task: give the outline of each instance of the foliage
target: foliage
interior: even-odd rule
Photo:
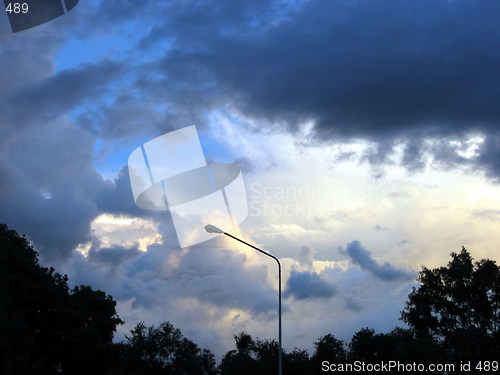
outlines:
[[[123,323],[116,312],[116,303],[111,296],[84,285],[69,289],[67,276],[39,265],[37,254],[24,236],[20,236],[5,225],[0,225],[0,342],[0,374],[46,374],[161,375],[216,375],[273,374],[277,373],[279,346],[276,340],[255,340],[244,331],[234,336],[236,349],[226,352],[217,368],[214,355],[183,336],[181,331],[168,322],[161,323],[158,327],[138,323],[124,343],[111,343],[116,326]],[[451,253],[452,259],[447,266],[434,269],[423,268],[419,275],[420,287],[413,288],[401,317],[409,325],[409,329],[397,328],[388,333],[378,333],[366,327],[355,333],[348,345],[331,334],[320,337],[314,344],[315,350],[311,356],[304,350],[296,348],[290,353],[283,351],[283,373],[289,375],[302,375],[322,373],[322,362],[343,363],[358,361],[377,363],[398,360],[403,363],[438,363],[464,361],[495,360],[500,350],[500,271],[495,262],[487,259],[474,262],[467,250],[463,247],[461,253]]]
[[[179,375],[183,374],[202,375],[207,375],[216,374],[215,359],[212,353],[205,349],[201,349],[192,341],[184,337],[179,329],[173,327],[171,323],[167,322],[163,322],[157,327],[152,326],[148,327],[141,321],[131,332],[131,336],[127,338],[127,343],[124,347],[125,355],[122,359],[121,365],[125,369],[122,373],[131,374],[164,374]]]
[[[77,287],[70,291],[67,284],[68,278],[58,273],[52,268],[44,268],[39,265],[37,254],[24,236],[20,236],[1,223],[0,228],[0,330],[2,334],[0,338],[0,372],[4,374],[18,374],[22,373],[49,374],[56,372],[67,374],[101,374],[109,363],[107,359],[107,350],[111,343],[112,337],[117,325],[122,323],[115,311],[116,302],[109,296],[100,291],[95,291],[87,286]]]
[[[241,331],[238,335],[234,335],[236,346],[236,350],[229,351],[223,358],[219,366],[220,374],[223,375],[235,375],[237,374],[246,375],[256,374],[256,361],[253,354],[255,349],[255,343],[251,336]]]
[[[374,329],[364,328],[354,334],[349,345],[348,358],[350,362],[359,361],[364,361],[367,363],[379,363],[382,361],[398,360],[403,363],[412,363],[418,358],[418,362],[423,364],[438,363],[442,362],[445,354],[433,340],[417,338],[413,330],[397,327],[388,333],[382,333],[376,334]]]
[[[294,348],[291,353],[284,353],[283,373],[289,375],[298,375],[309,374],[312,372],[312,368],[309,355],[307,351],[302,349]]]
[[[264,375],[269,375],[278,373],[278,365],[279,343],[275,340],[257,340],[253,351],[255,356],[256,362],[256,367],[257,373]],[[282,357],[282,361],[286,360]]]
[[[248,334],[241,331],[238,335],[234,335],[236,346],[236,350],[231,350],[223,357],[219,367],[220,375],[234,375],[257,374],[263,375],[272,374],[276,374],[278,369],[278,361],[279,345],[276,340],[255,340]],[[283,367],[283,373],[290,375],[297,375],[308,374],[310,370],[310,360],[307,351],[295,348],[290,354],[283,351],[282,355]]]
[[[341,340],[336,339],[333,334],[327,334],[314,343],[315,351],[311,358],[311,363],[315,373],[321,373],[321,365],[322,361],[327,360],[333,363],[342,363],[346,362],[347,357],[347,353],[345,347],[345,343]]]
[[[418,289],[414,288],[410,295],[405,309],[402,313],[402,320],[415,330],[416,335],[421,338],[431,339],[442,344],[455,359],[490,359],[495,350],[499,350],[500,329],[500,270],[494,261],[484,259],[474,263],[473,258],[463,246],[461,252],[451,254],[452,259],[447,266],[434,269],[423,268],[419,275],[418,280],[421,284]]]

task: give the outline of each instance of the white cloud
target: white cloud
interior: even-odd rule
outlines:
[[[354,332],[366,326],[387,332],[400,323],[399,314],[415,281],[386,282],[350,263],[336,249],[358,239],[381,267],[387,262],[392,266],[417,272],[422,264],[430,267],[445,264],[451,251],[458,250],[462,243],[469,243],[475,257],[492,257],[494,245],[488,238],[493,238],[498,223],[474,216],[472,209],[499,208],[498,189],[477,176],[466,175],[461,172],[431,170],[410,175],[395,167],[379,180],[373,178],[369,167],[352,158],[333,163],[336,153],[328,146],[300,145],[300,139],[278,131],[261,133],[242,125],[233,125],[228,121],[226,125],[230,131],[219,132],[238,142],[230,152],[252,159],[253,170],[245,175],[250,206],[250,217],[232,234],[280,257],[283,268],[283,291],[293,270],[312,273],[315,281],[334,287],[335,292],[320,298],[283,298],[284,345],[289,351],[295,347],[313,349],[312,344],[322,335],[330,333],[348,341]],[[91,280],[93,285],[107,291],[120,301],[118,307],[120,315],[128,324],[121,329],[121,337],[139,321],[155,325],[167,319],[201,346],[212,349],[219,357],[234,347],[233,335],[243,330],[259,338],[277,338],[277,270],[274,261],[236,241],[224,237],[182,250],[175,246],[158,244],[158,232],[166,242],[169,229],[150,220],[127,217],[102,216],[93,223],[94,235],[106,244],[130,245],[142,238],[149,250],[137,258],[130,259],[112,272],[107,267],[80,259],[70,275],[79,275],[76,280]],[[267,205],[283,211],[267,215],[252,213],[252,201],[261,209]],[[307,209],[306,214],[296,212],[286,215],[286,208],[301,210]],[[376,230],[376,224],[388,230]]]
[[[92,221],[91,225],[91,229],[93,237],[93,242],[99,244],[98,248],[107,248],[116,246],[125,247],[135,247],[142,251],[147,251],[148,246],[162,242],[162,236],[158,232],[158,225],[150,219],[136,218],[124,216],[117,216],[109,214],[101,214]],[[80,244],[77,249],[81,253],[86,256],[92,245],[92,241],[84,244]]]
[[[205,37],[223,42],[222,34],[201,34],[192,24],[183,24],[176,35],[163,22],[190,14],[183,8],[159,8],[152,2],[140,8],[139,18],[156,14],[151,27],[134,34],[137,24],[128,24],[132,2],[116,12],[110,12],[112,5],[94,1],[92,7],[85,7],[38,29],[4,38],[0,58],[7,68],[0,72],[2,108],[0,166],[2,170],[2,209],[8,219],[45,247],[42,256],[52,250],[53,259],[72,256],[61,268],[74,284],[87,283],[114,296],[127,330],[140,320],[152,325],[168,319],[189,337],[220,355],[234,346],[232,334],[244,330],[263,339],[277,337],[276,299],[277,293],[276,264],[269,258],[225,237],[181,251],[175,243],[175,235],[161,214],[148,219],[102,213],[131,211],[127,204],[126,175],[96,204],[98,193],[110,187],[94,168],[111,177],[126,163],[128,151],[154,136],[206,114],[205,132],[211,135],[235,157],[247,163],[245,175],[251,215],[235,234],[281,258],[284,284],[293,270],[313,272],[329,285],[334,285],[338,293],[321,299],[287,299],[284,304],[284,347],[312,348],[312,342],[329,331],[346,340],[363,326],[389,331],[395,325],[413,282],[387,283],[348,263],[336,249],[358,239],[379,263],[417,270],[421,264],[430,267],[446,264],[450,253],[465,245],[476,259],[487,257],[498,260],[497,235],[499,230],[500,188],[477,174],[448,167],[465,161],[495,172],[495,128],[492,124],[489,136],[472,135],[461,139],[416,137],[420,144],[411,152],[413,124],[402,130],[408,139],[395,139],[395,151],[386,156],[380,141],[378,131],[397,134],[397,123],[382,123],[408,117],[389,114],[395,97],[389,94],[386,107],[380,107],[371,96],[388,87],[382,82],[358,81],[360,71],[346,69],[345,88],[361,83],[359,92],[366,108],[347,105],[347,124],[337,124],[340,131],[358,130],[366,140],[318,140],[314,121],[308,120],[292,129],[289,124],[255,119],[268,109],[269,119],[276,110],[277,118],[291,118],[302,111],[286,113],[292,104],[303,103],[302,95],[287,99],[290,90],[271,83],[304,84],[301,77],[295,77],[297,69],[311,65],[299,49],[285,49],[300,54],[277,70],[272,61],[251,61],[259,81],[247,83],[247,74],[232,73],[246,84],[232,90],[222,75],[235,61],[205,45],[207,54],[219,59],[221,72],[202,65],[204,53],[192,55],[176,42],[193,46]],[[312,113],[327,122],[333,118],[320,112],[334,108],[320,95],[332,91],[327,82],[318,81],[331,66],[322,66],[311,75],[325,91],[311,91]],[[92,49],[96,34],[107,35],[94,57],[117,59],[86,66],[87,54],[68,59],[75,50]],[[443,106],[446,116],[437,118],[452,123],[464,107],[459,100],[454,107]],[[281,20],[290,14],[290,28],[300,33],[292,13],[281,14],[273,24],[284,26],[282,35],[294,35]],[[418,93],[425,72],[419,71],[416,85],[403,85],[409,98]],[[230,27],[248,31],[244,18],[229,18]],[[246,105],[251,110],[260,110],[251,120],[237,111]],[[400,164],[411,166],[415,155],[418,172],[410,174]],[[91,152],[96,141],[103,143],[101,157]],[[384,113],[372,130],[365,121]],[[261,75],[269,72],[281,78],[267,83]],[[213,13],[196,19],[213,26]],[[70,44],[64,38],[69,29],[78,34]],[[147,36],[141,43],[130,47],[124,42]],[[93,250],[103,250],[102,257],[85,257]],[[265,105],[253,105],[246,95],[263,101]],[[174,54],[157,57],[171,48],[179,48]],[[332,137],[328,127],[323,124],[323,136]],[[493,101],[486,108],[497,108]]]

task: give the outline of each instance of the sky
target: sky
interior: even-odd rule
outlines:
[[[147,141],[177,129],[196,124],[206,160],[239,165],[247,193],[248,217],[231,233],[278,256],[283,265],[283,345],[289,351],[296,347],[313,351],[313,343],[328,333],[347,341],[364,326],[383,333],[403,325],[399,315],[422,267],[444,266],[463,244],[475,259],[500,260],[497,238],[500,227],[500,34],[498,1],[436,0],[406,1],[336,0],[180,1],[82,0],[72,11],[46,24],[12,34],[5,12],[0,12],[0,222],[28,236],[41,256],[41,263],[68,275],[72,285],[87,284],[113,295],[123,324],[115,336],[120,341],[140,320],[151,326],[167,320],[200,346],[212,350],[218,358],[234,347],[233,335],[243,331],[262,339],[277,339],[277,270],[274,261],[228,238],[220,237],[181,249],[169,213],[143,210],[135,205],[127,167],[128,155]]]

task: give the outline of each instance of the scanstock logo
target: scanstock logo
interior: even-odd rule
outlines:
[[[136,205],[145,210],[170,211],[180,246],[185,247],[201,243],[218,235],[204,231],[204,226],[210,223],[229,230],[242,222],[248,216],[248,208],[246,192],[240,168],[236,164],[218,163],[207,163],[195,126],[189,126],[163,135],[147,142],[133,151],[129,156],[128,164],[131,186]]]

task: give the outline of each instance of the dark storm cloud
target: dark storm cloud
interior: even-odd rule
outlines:
[[[327,134],[380,137],[386,135],[403,134],[410,130],[418,135],[427,130],[431,135],[479,126],[486,129],[494,127],[500,113],[493,95],[497,90],[499,79],[496,72],[500,54],[496,47],[500,39],[496,15],[500,10],[498,2],[488,2],[480,6],[471,1],[443,1],[427,0],[418,2],[402,1],[370,2],[308,1],[294,17],[263,33],[223,33],[224,23],[212,11],[195,18],[182,18],[172,22],[182,43],[203,44],[203,48],[174,50],[165,60],[167,69],[184,73],[179,77],[184,81],[189,74],[195,73],[194,79],[212,78],[227,89],[238,94],[239,106],[250,115],[285,120],[288,124],[307,117],[318,120],[318,130]],[[214,23],[222,26],[203,33],[204,27]],[[193,27],[196,19],[197,29],[190,33],[183,33],[187,27]]]
[[[13,100],[20,92],[50,77],[53,69],[52,55],[63,42],[63,37],[58,35],[27,33],[19,33],[14,35],[10,33],[8,36],[0,34],[1,41],[0,54],[0,64],[4,68],[0,70],[0,114],[0,130],[2,134],[0,138],[0,157],[5,149],[5,145],[10,141],[12,135],[32,125],[30,122],[18,122],[16,117],[24,112],[30,113],[29,107],[21,109],[20,103]]]
[[[321,277],[318,273],[308,271],[300,272],[293,269],[288,280],[287,281],[284,296],[287,297],[292,296],[297,299],[329,298],[337,294],[337,289],[334,285]]]
[[[62,35],[47,33],[42,34],[32,33],[22,33],[14,35],[10,34],[7,35],[0,34],[1,41],[0,58],[3,67],[0,71],[0,99],[4,100],[9,97],[17,93],[22,88],[47,78],[52,73],[53,65],[52,54],[61,46],[65,39]]]
[[[5,68],[0,71],[0,129],[1,219],[33,236],[52,258],[65,258],[75,245],[90,240],[90,222],[101,213],[141,215],[131,198],[128,179],[123,171],[115,182],[104,181],[95,170],[92,158],[95,136],[110,140],[135,136],[145,128],[151,137],[193,122],[204,123],[208,112],[228,105],[251,118],[286,126],[292,130],[303,120],[314,119],[316,139],[327,141],[358,137],[376,141],[363,158],[374,165],[386,165],[395,145],[404,144],[402,161],[409,170],[422,169],[427,155],[434,155],[435,165],[482,167],[491,179],[500,176],[499,108],[497,101],[500,79],[498,74],[500,30],[497,25],[500,2],[446,1],[442,0],[404,1],[319,1],[278,3],[271,1],[174,1],[166,3],[112,0],[81,5],[65,17],[25,33],[2,35],[0,62]],[[65,41],[65,31],[76,39],[108,32],[124,25],[120,33],[129,32],[139,24],[145,28],[136,31],[144,37],[134,46],[135,55],[126,50],[120,62],[107,60],[54,73],[54,56]],[[462,140],[471,132],[485,135],[476,156],[469,160],[459,155],[460,147],[449,145],[449,139]],[[79,115],[73,124],[61,119],[73,110]]]
[[[100,211],[116,215],[122,215],[140,217],[151,215],[151,211],[141,209],[135,204],[130,182],[128,166],[125,166],[114,180],[108,180],[104,182],[102,188],[97,193],[95,197],[95,202]]]
[[[302,121],[313,120],[316,124],[315,132],[317,140],[369,139],[377,143],[371,154],[365,155],[371,164],[384,164],[396,144],[404,143],[403,164],[412,171],[423,168],[427,151],[435,152],[434,157],[448,167],[465,162],[454,150],[432,150],[425,144],[424,139],[453,140],[478,131],[490,138],[498,134],[500,111],[497,101],[500,85],[500,77],[497,72],[500,61],[500,32],[496,15],[500,13],[500,2],[491,1],[480,3],[468,0],[459,1],[425,0],[416,2],[395,0],[380,2],[365,1],[310,1],[280,17],[270,3],[262,2],[263,16],[252,23],[247,5],[232,5],[230,10],[221,1],[205,6],[196,6],[173,11],[162,25],[155,28],[141,43],[151,48],[159,39],[170,37],[173,45],[162,62],[163,84],[177,89],[173,99],[181,107],[188,108],[181,98],[190,98],[191,104],[204,108],[230,103],[249,117],[288,126],[292,130]],[[500,174],[498,149],[484,146],[479,158],[469,161],[469,165],[480,165],[492,178]],[[242,21],[238,26],[233,19]]]
[[[45,261],[49,261],[53,264],[58,264],[68,259],[73,249],[80,243],[84,243],[90,240],[90,223],[97,213],[94,206],[90,203],[78,197],[78,191],[73,191],[70,186],[59,188],[57,193],[52,193],[52,199],[44,199],[41,195],[35,196],[35,192],[21,189],[16,192],[16,199],[7,200],[1,199],[0,204],[2,208],[2,222],[8,223],[14,230],[26,234],[29,240],[34,242],[36,249]]]
[[[101,128],[103,137],[114,137],[145,127],[157,127],[157,133],[165,132],[189,124],[196,123],[201,127],[206,121],[206,115],[210,110],[227,102],[227,91],[218,91],[219,83],[213,80],[209,71],[201,65],[195,66],[188,64],[171,65],[167,72],[164,68],[165,62],[150,58],[150,54],[158,56],[164,55],[174,44],[182,50],[196,51],[200,49],[212,48],[212,42],[220,34],[260,33],[262,28],[274,21],[277,15],[283,13],[291,6],[287,4],[277,4],[269,0],[228,2],[222,1],[209,2],[176,0],[167,2],[143,2],[139,5],[133,1],[122,1],[110,0],[93,3],[79,9],[80,17],[74,20],[73,25],[65,24],[71,35],[83,39],[102,34],[134,34],[129,42],[134,51],[124,51],[124,59],[131,63],[131,67],[129,85],[124,92],[104,104],[82,114],[79,124],[91,128]]]
[[[478,160],[478,164],[484,167],[487,171],[487,175],[498,182],[500,182],[500,132],[495,135],[491,135],[487,136],[484,143],[480,147],[478,151],[479,155]]]
[[[0,181],[0,207],[2,207],[0,221],[8,223],[14,229],[27,234],[29,239],[33,241],[44,260],[53,262],[65,262],[78,245],[92,240],[90,223],[99,215],[105,213],[118,216],[149,217],[155,220],[167,220],[166,214],[158,215],[151,211],[139,210],[134,202],[128,175],[128,168],[124,167],[115,180],[105,180],[92,168],[91,159],[85,160],[84,156],[92,146],[83,141],[85,137],[83,133],[75,133],[75,129],[67,129],[71,134],[63,133],[63,127],[58,127],[58,135],[39,145],[32,145],[27,138],[18,146],[12,144],[12,149],[20,154],[10,157],[11,162],[9,166],[0,167],[0,172],[6,179]],[[114,248],[91,252],[91,258],[110,265],[127,260],[136,253],[131,249],[122,249]],[[32,148],[45,157],[37,158],[29,154],[23,154],[23,150]],[[176,236],[169,232],[167,242]]]
[[[135,247],[131,247],[115,246],[116,247],[103,248],[96,250],[91,249],[89,252],[89,259],[93,261],[99,262],[110,266],[115,267],[139,256],[142,252]]]
[[[111,81],[120,75],[122,69],[121,65],[115,62],[105,61],[100,63],[85,65],[76,69],[65,70],[57,74],[43,80],[31,86],[25,87],[10,99],[8,103],[16,108],[16,113],[13,119],[16,123],[23,124],[30,121],[37,121],[50,119],[50,117],[56,117],[73,109],[76,105],[88,104],[88,100],[95,100],[99,97],[105,94]]]
[[[108,208],[113,210],[113,198],[125,203],[127,192],[120,183],[105,182],[93,165],[93,152],[95,139],[91,133],[68,121],[68,112],[83,106],[92,106],[92,101],[102,100],[103,96],[113,92],[112,82],[125,71],[120,63],[105,60],[54,73],[54,55],[64,42],[64,35],[51,23],[43,27],[43,31],[35,29],[15,34],[2,35],[2,45],[0,49],[0,62],[4,68],[0,72],[0,112],[0,129],[2,133],[0,140],[0,221],[25,234],[33,241],[43,260],[55,265],[66,262],[77,246],[91,240],[90,223]],[[121,211],[131,212],[131,205],[124,205]]]
[[[113,100],[111,104],[100,104],[96,108],[90,109],[78,117],[77,123],[85,129],[108,140],[120,138],[131,138],[145,133],[149,129],[151,134],[155,134],[156,130],[163,127],[166,133],[167,128],[164,124],[165,120],[164,114],[160,111],[153,108],[159,103],[148,100],[136,90],[132,87],[127,92],[118,94]]]
[[[256,35],[261,34],[271,27],[279,20],[287,16],[296,6],[294,1],[283,2],[279,3],[271,0],[242,0],[235,2],[218,1],[180,0],[173,0],[159,7],[155,4],[155,16],[162,21],[155,24],[141,41],[139,45],[143,50],[149,48],[158,42],[162,42],[165,35],[171,35],[177,43],[184,45],[186,50],[194,52],[202,50],[204,51],[213,48],[206,42],[215,42],[220,36],[243,35],[241,34]]]
[[[346,250],[341,250],[341,253],[347,255],[352,263],[358,265],[363,269],[371,273],[378,278],[385,281],[408,281],[414,278],[415,275],[407,271],[399,269],[388,263],[387,262],[381,265],[373,259],[370,252],[362,246],[359,241],[353,241],[347,245]]]
[[[0,222],[5,222],[13,229],[26,234],[35,244],[42,257],[56,262],[67,258],[75,246],[90,239],[90,221],[96,214],[95,206],[88,197],[89,192],[97,186],[101,178],[93,169],[88,167],[90,162],[88,151],[91,144],[89,136],[70,127],[66,121],[56,120],[49,122],[43,122],[44,112],[31,113],[32,107],[21,98],[13,100],[19,94],[49,80],[53,70],[53,55],[63,42],[65,37],[48,29],[46,33],[29,32],[5,35],[1,35],[0,62],[3,68],[0,72],[0,113],[0,131]],[[20,117],[35,119],[37,121],[18,121]]]
[[[45,259],[55,262],[67,259],[73,249],[79,244],[90,240],[90,223],[99,213],[93,200],[95,192],[101,188],[102,178],[93,168],[89,152],[92,148],[91,137],[63,122],[56,123],[33,129],[21,137],[10,137],[8,146],[1,151],[5,159],[0,187],[1,222],[6,222],[14,229],[27,234],[29,239],[35,242],[37,249]]]

